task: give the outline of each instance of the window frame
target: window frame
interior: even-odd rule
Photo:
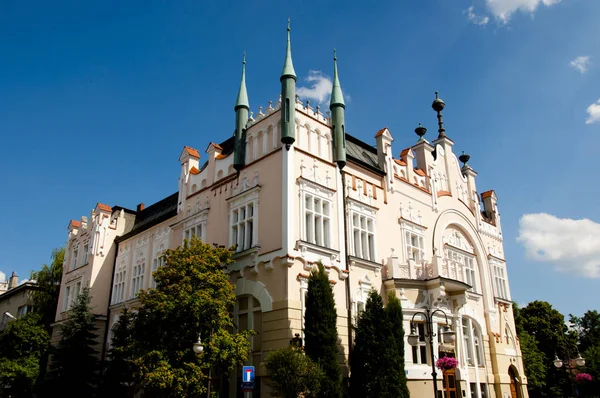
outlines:
[[[259,246],[258,239],[259,215],[259,200],[260,186],[257,185],[249,189],[228,199],[229,203],[229,238],[230,246],[236,246],[235,251],[237,253]],[[244,240],[243,245],[239,245],[240,233],[239,227],[243,225],[244,229]],[[244,218],[240,221],[239,214],[240,209],[244,209]],[[247,217],[248,207],[252,207],[252,216]],[[234,214],[239,215],[234,221]],[[248,227],[249,220],[251,223],[251,227]]]
[[[136,260],[132,267],[130,286],[129,299],[133,299],[137,297],[137,293],[144,288],[144,282],[146,263],[146,257],[143,251],[139,251],[141,252],[136,253]]]
[[[492,273],[495,297],[499,298],[503,300],[510,301],[509,285],[507,275],[506,264],[495,259],[491,258],[490,261],[490,265],[492,269]]]
[[[250,337],[250,354],[247,362],[252,365],[258,366],[262,360],[262,341],[263,327],[262,314],[263,312],[258,298],[251,295],[246,294],[237,297],[235,305],[235,324],[238,325],[238,332],[245,330],[253,330],[257,333]],[[239,325],[241,324],[239,319],[240,315],[247,315],[246,320],[246,325],[247,329],[242,329]],[[255,321],[257,312],[261,312],[260,319],[260,326],[258,329]],[[245,299],[247,304],[245,309],[240,309],[240,302]],[[254,363],[254,359],[257,355],[261,357],[259,363]],[[260,340],[260,344],[257,349],[256,345],[258,337]]]
[[[414,327],[419,337],[417,342],[414,346],[410,345],[411,349],[411,360],[414,365],[429,365],[429,349],[426,336],[426,327],[425,322],[421,321],[412,321],[409,323],[409,327],[410,331]]]
[[[79,295],[81,291],[82,285],[81,279],[77,279],[77,280],[69,282],[65,287],[62,308],[62,312],[65,312],[71,309],[74,303]]]
[[[353,256],[357,258],[373,262],[377,262],[377,225],[376,221],[377,209],[349,198],[347,199],[348,217],[348,224],[350,228],[349,238],[350,242],[350,250]],[[368,254],[365,257],[365,248]],[[359,241],[357,245],[357,234]],[[362,222],[364,219],[364,227]]]

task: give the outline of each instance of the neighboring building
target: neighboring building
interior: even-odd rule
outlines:
[[[7,288],[0,291],[0,315],[1,313],[0,331],[3,330],[13,317],[17,319],[22,317],[33,310],[33,304],[31,294],[34,291],[38,288],[35,281],[25,281],[18,285],[18,276],[13,272],[11,277],[7,282],[3,282]]]
[[[201,166],[199,151],[185,146],[179,158],[181,169],[178,192],[149,207],[132,212],[122,208],[96,208],[93,217],[111,222],[103,234],[104,251],[101,257],[99,243],[88,244],[90,265],[65,271],[61,299],[68,309],[69,286],[90,284],[99,315],[108,317],[112,328],[123,305],[135,305],[136,292],[152,286],[152,271],[160,265],[160,254],[167,248],[175,248],[194,234],[206,242],[236,246],[235,262],[228,270],[238,298],[234,311],[236,326],[255,330],[249,364],[256,365],[259,396],[269,396],[265,370],[261,363],[268,351],[286,346],[295,333],[302,333],[307,279],[316,262],[321,260],[329,273],[336,300],[339,335],[345,364],[352,335],[348,333],[372,288],[384,295],[393,291],[403,303],[406,334],[411,330],[410,321],[414,313],[426,307],[444,309],[457,338],[452,346],[434,342],[434,356],[454,355],[461,364],[453,375],[445,375],[446,396],[462,396],[482,398],[527,397],[526,380],[514,324],[499,215],[495,191],[479,192],[476,187],[476,172],[467,164],[468,156],[457,158],[453,150],[454,142],[446,135],[442,117],[443,101],[436,97],[432,105],[438,118],[438,136],[430,142],[425,139],[426,130],[420,125],[415,131],[419,137],[394,159],[391,132],[385,127],[375,134],[375,147],[348,134],[344,119],[345,107],[335,61],[330,110],[327,114],[300,102],[295,93],[295,77],[288,28],[288,42],[282,75],[280,99],[252,117],[245,84],[245,60],[235,110],[235,135],[219,144],[210,143],[207,148],[208,160]],[[406,366],[411,394],[418,397],[432,394],[431,354],[424,340],[424,324],[416,322],[414,326],[422,341],[414,348],[406,344]],[[97,227],[82,228],[71,223],[66,264],[76,263],[82,246]],[[445,317],[434,317],[436,331],[446,325]],[[239,379],[231,378],[230,396],[235,397]],[[458,383],[452,391],[448,381],[454,376]]]

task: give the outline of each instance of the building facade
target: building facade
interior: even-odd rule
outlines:
[[[38,288],[35,281],[25,281],[20,284],[18,282],[18,277],[14,271],[8,281],[4,282],[0,282],[0,306],[0,332],[6,327],[10,321],[20,318],[33,311],[32,293]]]
[[[268,396],[265,368],[260,365],[269,351],[286,346],[296,332],[302,335],[307,279],[316,262],[321,261],[328,271],[336,300],[341,360],[348,377],[348,354],[352,341],[351,329],[372,288],[385,297],[392,291],[403,303],[406,334],[413,328],[420,337],[416,346],[406,345],[405,360],[411,395],[426,396],[432,392],[431,360],[447,354],[456,357],[461,365],[438,381],[445,397],[463,396],[482,398],[527,397],[526,380],[513,318],[500,218],[495,191],[480,192],[476,187],[477,174],[468,164],[468,156],[457,157],[443,123],[444,102],[436,96],[432,105],[437,117],[438,133],[429,141],[424,127],[418,126],[414,141],[394,157],[392,147],[394,139],[386,127],[375,133],[374,146],[347,134],[344,117],[345,107],[334,56],[334,79],[329,112],[302,102],[295,94],[296,77],[292,62],[289,26],[279,100],[252,115],[245,83],[245,60],[235,110],[235,134],[219,144],[211,142],[206,149],[207,160],[201,164],[199,151],[185,146],[179,158],[181,166],[177,192],[147,208],[140,205],[135,211],[98,205],[92,213],[93,223],[83,228],[84,222],[70,222],[66,264],[77,263],[85,255],[90,263],[65,269],[58,323],[79,283],[90,286],[101,319],[107,320],[105,344],[123,306],[135,306],[137,291],[153,287],[152,271],[161,265],[161,253],[168,248],[175,248],[194,235],[206,242],[235,247],[235,262],[227,269],[238,298],[234,310],[234,322],[241,329],[255,329],[249,363],[256,366],[260,396]],[[444,345],[439,338],[433,343],[433,354],[425,341],[425,326],[419,315],[411,324],[412,315],[426,308],[441,309],[448,315],[432,319],[435,331],[449,325],[456,333],[456,343]],[[232,376],[230,394],[236,396],[237,379]]]

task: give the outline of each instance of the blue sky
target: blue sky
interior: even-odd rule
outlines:
[[[277,99],[284,52],[286,18],[291,16],[293,59],[302,95],[322,102],[332,74],[332,48],[337,48],[341,83],[347,98],[347,131],[374,145],[373,135],[387,125],[394,136],[394,154],[417,141],[413,131],[419,121],[435,132],[435,115],[429,106],[437,89],[446,103],[444,118],[447,134],[455,141],[455,150],[470,153],[472,166],[478,173],[478,191],[494,189],[498,195],[513,299],[522,304],[537,299],[548,300],[562,312],[580,314],[600,301],[600,211],[595,140],[600,137],[600,50],[597,24],[600,2],[593,0],[438,0],[415,2],[264,1],[260,2],[177,1],[26,2],[0,1],[0,175],[2,180],[0,238],[2,253],[0,271],[9,274],[14,269],[22,279],[49,259],[52,248],[65,244],[68,220],[87,215],[97,202],[134,208],[138,202],[150,204],[176,191],[179,172],[178,156],[184,144],[204,150],[210,140],[224,140],[233,133],[235,118],[233,107],[238,88],[242,53],[247,52],[247,84],[252,111]]]

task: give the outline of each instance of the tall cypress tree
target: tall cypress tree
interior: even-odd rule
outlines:
[[[51,380],[51,390],[60,391],[63,396],[72,397],[91,397],[95,395],[98,371],[98,364],[97,352],[94,348],[97,337],[96,333],[95,317],[92,313],[90,307],[91,297],[89,293],[89,288],[83,288],[75,303],[68,313],[68,320],[61,325],[61,339],[52,357],[52,362],[51,370],[48,376]]]
[[[399,382],[391,375],[398,373],[390,371],[395,368],[397,362],[394,358],[397,354],[395,347],[395,339],[390,332],[391,324],[384,308],[382,297],[373,289],[369,294],[364,311],[359,316],[355,333],[355,343],[350,359],[351,372],[350,387],[351,397],[362,398],[398,398],[396,383]]]
[[[125,308],[121,313],[118,321],[112,329],[111,347],[108,352],[108,356],[102,379],[101,391],[102,396],[121,397],[127,397],[132,396],[133,369],[132,364],[133,359],[132,334],[132,330],[133,314]]]
[[[328,277],[322,264],[318,262],[318,270],[313,270],[309,278],[306,300],[305,325],[305,352],[311,359],[321,367],[325,376],[321,383],[321,388],[317,397],[330,398],[341,397],[341,373],[339,361],[338,335],[336,326],[337,316],[333,291]]]
[[[410,395],[407,384],[407,379],[405,369],[403,315],[401,303],[394,293],[390,292],[388,296],[388,302],[385,311],[389,320],[389,326],[391,327],[390,334],[394,340],[394,347],[395,355],[391,358],[396,362],[394,367],[395,371],[390,376],[393,380],[392,388],[396,391],[395,396],[399,398],[408,398]]]

